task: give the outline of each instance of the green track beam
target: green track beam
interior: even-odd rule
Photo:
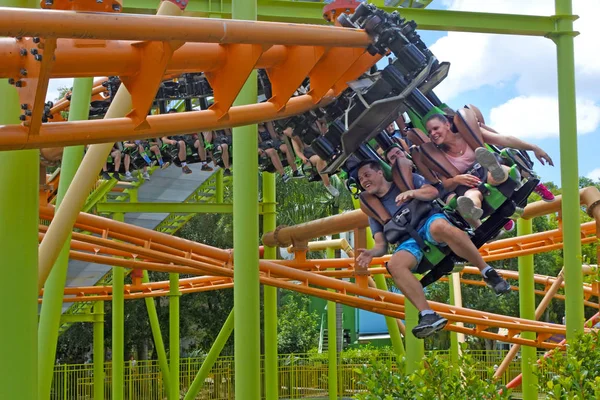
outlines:
[[[333,301],[327,301],[327,309],[328,351],[328,390],[329,400],[336,400],[338,397],[338,378],[337,369],[338,371],[337,360],[338,356],[337,351],[337,303]],[[327,258],[335,258],[335,249],[328,248],[326,251]]]
[[[255,400],[261,398],[260,359],[260,303],[259,258],[258,183],[257,124],[233,128],[233,158],[237,166],[234,178],[233,197],[234,259],[237,265],[235,268],[234,303],[235,316],[234,327],[235,371],[235,395],[237,400]],[[257,98],[257,75],[255,69],[250,74],[234,103],[237,106],[255,103]],[[235,19],[246,20],[256,20],[256,0],[234,0],[232,12]]]
[[[216,360],[229,338],[234,327],[234,312],[233,309],[230,313],[213,344],[192,383],[189,388],[188,392],[185,396],[184,400],[195,400],[202,387],[203,386],[208,375],[214,365]]]
[[[111,400],[123,400],[124,398],[124,311],[124,269],[121,267],[112,267],[113,283],[112,312],[112,395]],[[120,213],[114,213],[113,219],[120,222],[124,222],[124,215]]]
[[[104,350],[104,301],[98,301],[94,303],[93,310],[93,314],[96,319],[93,323],[93,357],[94,379],[94,399],[105,399],[104,386],[105,375],[104,370],[105,359]]]
[[[55,361],[59,327],[62,310],[64,290],[66,283],[69,258],[71,233],[69,234],[45,284],[40,319],[38,340],[39,356],[38,363],[39,399],[46,399],[50,398]],[[84,145],[64,148],[59,184],[56,202],[58,208],[64,197],[82,160],[84,152]],[[87,120],[89,115],[89,106],[93,82],[93,78],[76,78],[74,82],[70,111],[68,121]]]
[[[566,299],[565,304],[567,340],[573,340],[576,335],[583,332],[584,322],[583,287],[581,244],[579,217],[580,209],[578,163],[575,78],[574,57],[574,41],[572,35],[562,34],[554,37],[557,49],[557,65],[559,112],[561,181],[562,185],[563,247],[565,288]],[[572,4],[570,0],[555,0],[556,13],[560,15],[572,15]],[[556,21],[559,31],[567,32],[572,30],[573,24],[571,19],[566,18]]]
[[[519,299],[520,317],[524,319],[536,320],[535,315],[535,293],[534,270],[534,262],[533,255],[518,257],[519,283]],[[521,362],[523,397],[524,400],[534,400],[538,399],[538,382],[536,374],[537,356],[535,347],[527,346],[521,346]],[[519,219],[517,223],[518,236],[528,235],[532,234],[532,220],[527,220]],[[522,332],[521,336],[525,339],[530,339],[535,340],[536,336],[535,332]]]
[[[455,31],[536,36],[543,36],[556,31],[555,16],[539,16],[508,14],[501,14],[425,9],[385,7],[378,7],[389,12],[397,10],[404,19],[417,21],[418,30]],[[322,16],[324,3],[320,2],[275,0],[271,0],[258,3],[257,16],[258,20],[294,23],[319,24],[329,24]],[[186,9],[188,15],[203,17],[216,16],[223,18],[232,18],[232,0],[221,0],[217,3],[213,0],[198,0],[190,3]],[[125,0],[124,5],[124,11],[134,13],[149,12],[156,9],[159,4],[159,0]]]
[[[180,312],[180,298],[181,294],[179,290],[179,273],[170,273],[169,316],[170,325],[169,340],[170,364],[169,395],[168,400],[180,400]]]
[[[0,248],[3,284],[0,293],[0,320],[4,321],[0,334],[0,399],[34,400],[38,397],[37,357],[38,293],[37,289],[38,267],[38,214],[39,150],[2,152],[2,161],[0,165],[0,180],[6,189],[0,197]],[[6,79],[0,79],[0,125],[20,123],[19,97],[14,87],[10,86]],[[12,1],[0,0],[1,6],[26,7],[29,3],[21,1]]]
[[[148,314],[150,325],[153,337],[159,365],[162,375],[163,384],[165,388],[165,392],[169,394],[170,374],[166,353],[156,309],[155,299],[152,297],[146,297],[145,300],[146,307]],[[142,280],[143,283],[150,283],[148,271],[144,270]]]
[[[277,400],[279,395],[278,376],[279,378],[278,361],[277,308],[277,288],[270,286],[264,286],[263,290],[264,296],[264,334],[265,368],[265,388],[266,400]],[[276,183],[275,174],[269,173],[262,173],[263,191],[263,202],[269,204],[265,208],[265,212],[263,218],[263,232],[269,232],[276,229]],[[265,246],[264,251],[264,259],[276,259],[276,248]]]

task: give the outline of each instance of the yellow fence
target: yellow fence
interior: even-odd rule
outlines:
[[[280,399],[324,398],[328,396],[328,363],[326,354],[279,355],[279,367]],[[128,400],[166,400],[166,392],[162,382],[162,373],[156,360],[125,362],[124,398]],[[68,365],[55,365],[51,400],[76,400],[93,399],[94,383],[93,364]],[[196,399],[215,400],[227,400],[234,399],[234,357],[220,357],[216,362]],[[338,366],[338,398],[351,398],[357,393],[364,389],[359,385],[356,370],[374,361],[368,357],[362,358],[354,356],[350,359],[343,359]],[[186,393],[202,363],[203,358],[181,358],[180,376],[181,400]],[[506,351],[482,351],[469,353],[479,361],[479,369],[482,379],[489,379],[488,369],[500,365]],[[112,399],[111,365],[109,361],[105,366],[104,390],[106,399]],[[513,361],[502,379],[503,383],[507,383],[520,373],[520,361]],[[380,354],[376,359],[383,360],[395,358],[392,354]]]

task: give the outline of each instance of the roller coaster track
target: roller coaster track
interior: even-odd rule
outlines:
[[[231,287],[234,275],[232,252],[88,214],[80,213],[74,228],[93,233],[89,236],[73,232],[70,258],[128,268],[181,273],[200,277],[182,280],[182,291],[187,292],[211,290],[220,288]],[[260,261],[261,283],[304,293],[397,318],[404,318],[404,296],[371,288],[365,288],[335,278],[354,275],[353,259],[342,260]],[[558,347],[556,343],[546,341],[552,334],[565,334],[565,326],[504,316],[431,302],[431,307],[452,322],[447,326],[449,330],[507,342],[550,349]],[[558,230],[520,237],[521,255],[532,254],[561,246],[560,232]],[[126,297],[133,298],[161,295],[165,293],[164,283],[136,284],[128,287]],[[71,295],[79,296],[83,302],[110,296],[110,290],[105,287],[69,289]],[[504,251],[496,250],[495,259],[515,257],[513,238],[487,245]],[[595,240],[593,222],[582,225],[582,232],[586,232],[584,240]],[[43,207],[39,213],[44,219],[51,220],[53,215],[53,207]],[[519,334],[524,331],[536,332],[536,339],[525,339]],[[508,333],[502,334],[491,332],[489,328],[505,328]],[[372,260],[375,265],[385,262],[384,258]],[[40,225],[40,239],[44,237],[45,227]],[[339,268],[331,272],[323,270],[328,268]],[[548,282],[551,278],[537,277]],[[461,322],[467,326],[459,326],[456,322]],[[490,250],[483,247],[482,252]]]

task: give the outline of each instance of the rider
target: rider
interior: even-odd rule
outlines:
[[[482,224],[479,220],[483,213],[482,207],[483,194],[476,188],[483,180],[493,186],[497,186],[507,180],[509,168],[500,164],[494,154],[482,147],[473,150],[460,135],[453,132],[451,123],[446,116],[439,114],[434,114],[426,120],[426,127],[433,143],[437,145],[449,162],[456,167],[460,174],[448,179],[441,179],[447,192],[455,192],[457,196],[457,206],[460,213],[474,228]],[[524,150],[531,150],[542,164],[554,165],[552,160],[544,150],[537,146],[523,141],[513,136],[496,134],[481,128],[484,143]],[[476,175],[469,173],[477,162],[488,171],[487,175],[482,174]],[[504,228],[508,231],[514,229],[514,223],[512,219]]]
[[[428,304],[422,286],[413,274],[424,256],[423,252],[414,239],[410,238],[398,245],[387,265],[389,271],[398,288],[419,311],[419,322],[412,332],[418,338],[425,338],[443,328],[448,321],[433,311]],[[510,285],[490,266],[486,264],[478,250],[465,232],[451,224],[444,214],[433,210],[420,221],[417,231],[420,237],[435,245],[448,247],[458,256],[466,260],[479,269],[485,282],[499,295],[510,291]],[[418,201],[429,202],[439,197],[439,191],[420,175],[412,173],[414,189],[403,192],[394,184],[385,179],[382,168],[377,161],[368,160],[359,163],[358,172],[359,183],[366,192],[379,198],[386,210],[393,215],[406,207],[408,201],[414,199]],[[388,244],[383,233],[384,227],[377,221],[369,216],[369,222],[376,245],[371,250],[361,249],[357,261],[360,266],[367,268],[374,257],[386,255]]]

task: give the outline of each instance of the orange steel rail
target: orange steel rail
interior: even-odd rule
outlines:
[[[324,106],[345,89],[348,82],[356,79],[380,59],[381,55],[371,56],[365,49],[371,42],[365,31],[337,27],[265,22],[208,19],[185,17],[102,14],[22,9],[0,8],[0,36],[13,36],[17,38],[0,40],[0,50],[4,63],[0,70],[0,78],[6,77],[17,87],[23,109],[22,124],[0,126],[0,150],[8,150],[102,143],[130,139],[176,135],[250,124],[299,114],[318,106]],[[133,109],[125,118],[41,124],[40,120],[49,78],[55,77],[93,76],[118,74],[131,95]],[[155,86],[165,75],[165,74],[203,71],[213,89],[214,104],[207,110],[176,115],[147,116],[147,110],[155,94]],[[273,96],[267,103],[231,107],[251,70],[265,68],[272,84]],[[290,99],[307,75],[311,81],[311,91],[306,95]],[[182,46],[184,42],[200,42]]]
[[[230,252],[157,232],[96,216],[81,213],[77,220],[77,228],[94,227],[100,236],[75,237],[76,241],[80,239],[96,246],[93,254],[74,251],[76,256],[89,261],[132,268],[160,270],[169,270],[190,274],[220,275],[229,278],[233,277],[233,262]],[[404,318],[404,296],[371,288],[362,288],[357,285],[320,274],[284,266],[277,262],[261,260],[259,266],[261,273],[260,279],[262,284],[293,290],[398,318]],[[448,329],[467,334],[474,334],[481,337],[546,348],[555,348],[558,344],[545,342],[551,335],[564,332],[565,326],[509,317],[432,302],[432,307],[451,321]],[[97,254],[105,247],[109,247],[114,251],[136,254],[135,259],[125,259]],[[516,336],[523,331],[532,331],[537,333],[536,340],[526,339]],[[53,207],[45,207],[39,210],[42,218],[51,219],[53,212]],[[487,331],[491,327],[507,328],[509,335],[503,335]],[[197,260],[198,255],[215,260],[211,263]],[[457,326],[455,322],[474,325],[473,327]],[[118,243],[108,238],[118,239]],[[141,261],[147,258],[154,261]]]
[[[316,25],[307,26],[302,24],[217,19],[190,17],[129,14],[77,13],[66,11],[23,9],[0,7],[0,36],[21,37],[68,38],[145,41],[174,41],[231,44],[245,43],[265,45],[280,44],[310,46],[353,47],[366,47],[372,42],[363,30]]]

